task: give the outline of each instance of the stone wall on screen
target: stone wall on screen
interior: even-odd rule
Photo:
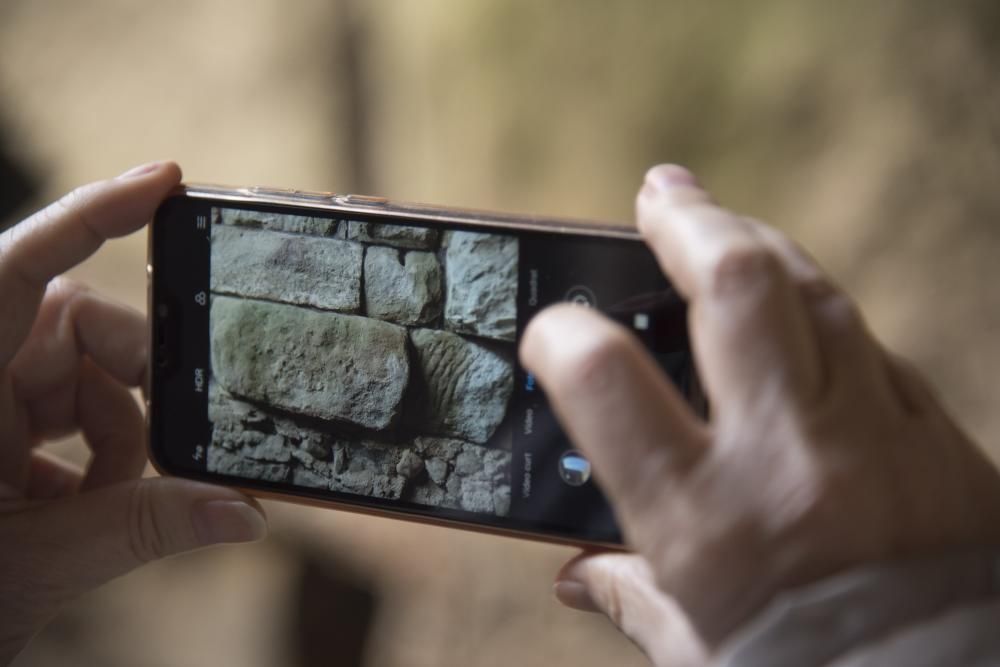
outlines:
[[[234,394],[308,417],[343,422],[380,432],[394,425],[401,415],[403,394],[409,380],[410,370],[406,330],[390,323],[364,317],[312,310],[290,305],[222,296],[214,296],[210,313],[210,334],[213,341],[211,361],[215,379]]]
[[[446,233],[407,226],[214,208],[212,218],[212,258],[210,418],[214,431],[208,454],[208,469],[218,473],[504,516],[510,507],[511,434],[506,417],[514,382],[517,239],[462,231]]]
[[[361,305],[361,288],[364,248],[361,244],[326,238],[311,238],[303,235],[221,226],[213,230],[213,250],[211,259],[212,287],[213,292],[315,307],[319,309],[350,313],[359,312]]]
[[[437,320],[441,315],[442,283],[441,267],[435,255],[431,252],[415,251],[404,252],[392,247],[372,246],[365,251],[364,270],[365,281],[364,298],[368,317],[391,321],[406,325],[423,325]]]
[[[465,232],[449,232],[446,236],[447,294],[444,312],[445,328],[452,331],[514,342],[516,323],[516,299],[518,246],[516,238]]]

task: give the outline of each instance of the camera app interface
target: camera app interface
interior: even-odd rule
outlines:
[[[209,413],[214,433],[206,456],[209,471],[346,493],[502,516],[511,512],[512,433],[507,414],[514,388],[518,246],[516,237],[215,208],[212,212]]]
[[[376,504],[497,525],[548,527],[555,533],[584,533],[594,539],[618,540],[614,518],[592,478],[589,461],[563,435],[535,379],[517,365],[517,342],[529,319],[542,307],[562,300],[599,309],[631,329],[685,393],[690,392],[692,377],[685,334],[684,307],[640,243],[576,236],[446,229],[213,206],[197,219],[200,233],[209,240],[208,284],[194,296],[208,316],[208,361],[193,368],[206,407],[210,433],[189,458],[211,473],[300,489],[339,499],[363,497]]]

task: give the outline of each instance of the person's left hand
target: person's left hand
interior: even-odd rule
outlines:
[[[85,186],[0,235],[0,664],[7,664],[65,602],[150,560],[217,543],[261,539],[267,528],[258,504],[239,492],[181,479],[139,479],[146,464],[144,417],[128,388],[143,386],[148,367],[145,317],[59,276],[94,253],[106,239],[126,235],[142,227],[180,178],[180,168],[169,162],[144,165],[113,179]],[[93,454],[85,472],[36,449],[43,441],[80,431]]]

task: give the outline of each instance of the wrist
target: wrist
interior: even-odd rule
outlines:
[[[723,667],[822,665],[848,652],[852,652],[952,609],[1000,599],[1000,549],[949,554],[935,558],[878,564],[849,571],[781,594],[732,634],[720,650],[718,664]]]

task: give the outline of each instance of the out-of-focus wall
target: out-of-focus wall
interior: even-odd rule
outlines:
[[[36,206],[75,185],[156,157],[178,159],[191,180],[356,191],[438,203],[626,220],[644,168],[655,161],[686,162],[725,203],[784,228],[802,240],[861,302],[876,333],[930,375],[950,408],[995,456],[1000,456],[1000,291],[994,287],[1000,246],[1000,50],[998,6],[992,0],[845,2],[758,0],[605,3],[597,0],[377,1],[182,0],[160,3],[7,0],[0,8],[0,149],[37,180]],[[602,620],[562,609],[550,599],[550,579],[570,550],[270,503],[275,538],[261,546],[217,550],[157,564],[85,598],[58,618],[22,658],[21,665],[319,664],[315,656],[343,657],[363,638],[369,665],[644,664],[640,656]],[[144,307],[142,235],[111,243],[74,275],[139,308]],[[70,441],[60,449],[80,458],[80,444]]]
[[[549,2],[399,3],[393,12],[371,12],[379,31],[374,84],[383,97],[413,100],[403,109],[384,102],[376,140],[381,190],[394,195],[484,206],[629,220],[634,192],[647,164],[667,160],[691,165],[722,202],[781,227],[799,238],[862,303],[877,334],[929,374],[956,415],[996,456],[1000,454],[1000,411],[995,409],[1000,363],[1000,292],[991,285],[1000,243],[1000,33],[1000,10],[994,2],[971,0],[943,5],[925,0],[875,3],[853,0],[835,4],[789,0],[615,4],[554,0]],[[409,57],[395,61],[393,44]]]

